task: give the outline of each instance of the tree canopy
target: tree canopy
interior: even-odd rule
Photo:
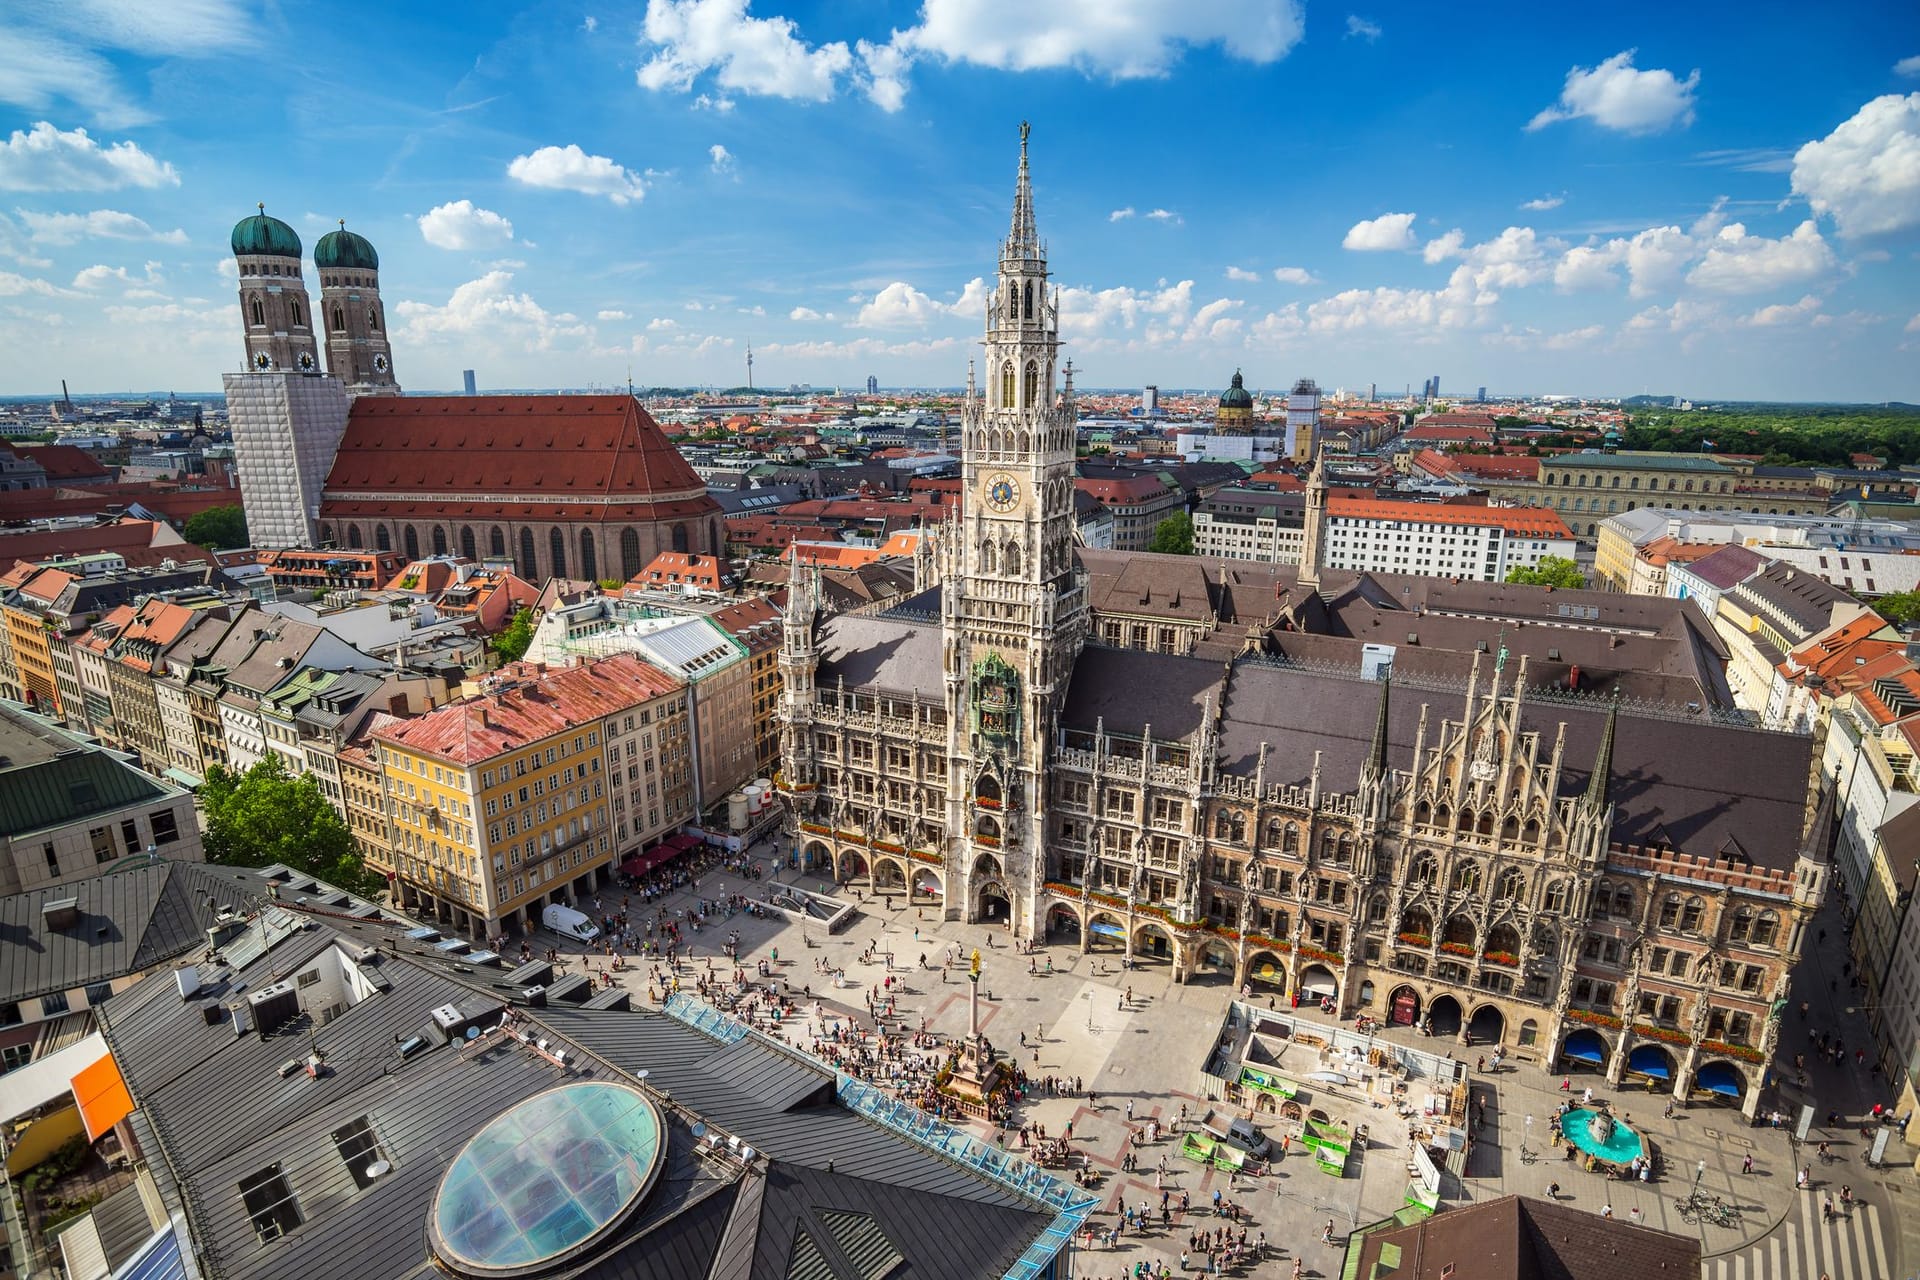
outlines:
[[[1867,602],[1874,611],[1891,623],[1904,627],[1920,621],[1920,590],[1886,594]]]
[[[199,796],[205,817],[204,847],[210,863],[261,868],[278,863],[352,892],[370,896],[385,888],[380,876],[365,869],[350,830],[310,775],[291,776],[279,755],[273,753],[241,774],[218,764],[211,769]]]
[[[1864,453],[1883,458],[1892,466],[1920,460],[1920,410],[1910,405],[1774,405],[1756,404],[1684,411],[1658,407],[1634,412],[1619,446],[1624,449],[1687,452],[1700,451],[1762,455],[1767,465],[1851,466],[1851,454]]]
[[[212,550],[223,550],[241,548],[248,545],[248,533],[243,508],[236,504],[210,508],[189,518],[183,527],[183,536],[190,542]]]
[[[1584,588],[1588,582],[1573,560],[1564,557],[1543,556],[1534,568],[1518,567],[1510,570],[1505,579],[1508,584],[1550,586],[1566,589]]]
[[[531,609],[522,606],[516,612],[507,627],[503,628],[492,640],[492,647],[503,664],[516,662],[523,658],[530,647],[534,632],[534,621]]]
[[[1191,517],[1183,512],[1159,521],[1147,550],[1153,552],[1184,555],[1194,554],[1194,530]]]

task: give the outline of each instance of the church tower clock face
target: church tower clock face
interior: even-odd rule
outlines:
[[[995,512],[1004,513],[1011,511],[1019,502],[1019,487],[1017,481],[1011,476],[1003,472],[989,476],[986,483],[985,493],[987,506]]]

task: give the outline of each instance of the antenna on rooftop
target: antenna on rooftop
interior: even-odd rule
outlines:
[[[753,388],[753,355],[750,343],[748,343],[746,351],[747,387],[750,392]]]

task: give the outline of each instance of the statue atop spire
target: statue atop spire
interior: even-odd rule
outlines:
[[[1002,254],[1003,260],[1040,259],[1043,255],[1037,234],[1032,199],[1028,154],[1029,123],[1023,121],[1020,126],[1021,150],[1010,232]]]

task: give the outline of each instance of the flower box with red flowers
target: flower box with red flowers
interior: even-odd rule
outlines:
[[[1503,951],[1491,951],[1484,954],[1483,959],[1487,962],[1495,965],[1512,968],[1517,968],[1519,964],[1518,957],[1512,953]]]
[[[1398,934],[1397,939],[1401,944],[1422,948],[1431,946],[1431,935],[1412,932],[1406,932]]]
[[[1718,1041],[1703,1041],[1700,1047],[1704,1053],[1732,1056],[1746,1061],[1755,1062],[1764,1061],[1764,1056],[1759,1050],[1749,1046],[1739,1045]]]
[[[1634,1024],[1633,1029],[1634,1035],[1677,1045],[1688,1045],[1692,1037],[1678,1029],[1661,1027],[1649,1024]]]
[[[1439,947],[1440,951],[1447,954],[1465,957],[1472,957],[1475,953],[1473,947],[1469,944],[1453,942],[1442,942]]]
[[[1605,1013],[1583,1009],[1569,1009],[1565,1016],[1569,1020],[1595,1026],[1613,1029],[1620,1028],[1624,1024],[1621,1018]]]

